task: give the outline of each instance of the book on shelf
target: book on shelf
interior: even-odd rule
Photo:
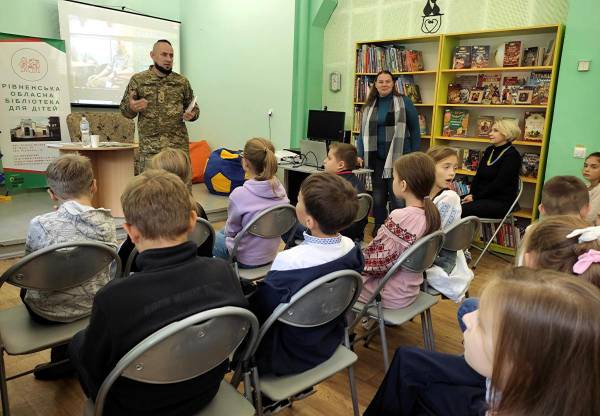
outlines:
[[[516,67],[520,66],[523,51],[522,48],[522,41],[511,41],[506,43],[505,42],[503,63],[503,67]]]
[[[355,132],[360,132],[362,127],[362,111],[359,109],[355,109],[354,114],[354,122],[353,129],[351,129]]]
[[[479,116],[477,120],[476,131],[477,136],[482,137],[489,137],[492,127],[495,121],[495,116],[487,116],[483,115]]]
[[[461,97],[460,92],[461,88],[460,84],[453,83],[449,83],[448,86],[447,98],[447,102],[450,104],[457,104],[461,103]]]
[[[425,115],[421,113],[418,113],[419,126],[421,135],[428,135],[427,122]]]
[[[539,169],[540,155],[536,153],[529,153],[527,152],[522,154],[522,167],[521,172],[523,176],[533,178],[537,178]]]
[[[475,87],[474,89],[470,90],[469,94],[468,103],[471,104],[477,104],[482,103],[482,101],[484,97],[484,89],[480,87]]]
[[[541,142],[544,136],[545,122],[545,113],[541,112],[525,112],[524,119],[524,130],[523,139],[527,141],[536,141]]]
[[[531,87],[526,86],[521,88],[518,91],[517,100],[516,104],[521,105],[527,105],[532,104],[533,90]]]
[[[356,52],[356,71],[360,73],[376,73],[385,70],[395,73],[408,71],[415,72],[424,70],[424,64],[422,51],[416,50],[406,50],[402,45],[386,45],[382,46],[363,44]]]
[[[409,97],[413,103],[414,104],[418,104],[422,103],[422,97],[421,99],[420,89],[418,85],[413,83],[405,83],[404,86],[405,95]]]
[[[470,184],[469,184],[467,179],[463,177],[460,177],[462,178],[456,179],[451,183],[450,188],[450,189],[455,191],[460,197],[467,195],[470,193]]]
[[[543,62],[543,56],[542,49],[538,47],[530,47],[526,48],[523,54],[523,58],[521,66],[526,67],[540,66]]]
[[[542,64],[545,66],[551,66],[553,62],[554,48],[554,39],[551,39],[548,44],[546,48],[544,50],[543,60]]]
[[[459,95],[460,97],[460,103],[467,103],[469,99],[470,91],[478,86],[478,75],[461,75],[457,77],[455,81],[457,85],[460,85]]]
[[[453,69],[460,69],[471,68],[471,46],[458,46],[454,48],[453,63]]]
[[[466,163],[464,163],[464,168],[467,170],[473,171],[477,171],[478,168],[481,160],[482,153],[480,150],[476,149],[468,149]]]
[[[406,66],[405,71],[410,72],[416,72],[424,70],[423,57],[422,52],[417,50],[406,50],[405,55],[405,64]]]
[[[366,76],[360,76],[355,79],[355,87],[354,96],[355,102],[365,102],[368,96],[369,91],[372,86],[372,81]]]
[[[469,112],[466,110],[446,109],[444,115],[443,131],[442,132],[443,136],[450,137],[466,137],[468,128],[469,120]]]
[[[537,105],[545,105],[548,103],[548,99],[550,90],[551,77],[551,73],[547,71],[532,71],[527,82],[527,86],[532,88],[533,92],[532,99],[532,104]]]
[[[485,68],[489,67],[490,53],[490,45],[477,45],[471,47],[471,68]]]
[[[484,92],[482,102],[484,104],[501,104],[501,94],[500,90],[501,86],[501,80],[502,78],[500,74],[478,74],[478,87],[482,88]]]
[[[517,76],[505,76],[502,81],[501,103],[504,104],[509,104],[509,105],[517,103],[518,95],[519,91],[525,83],[525,79]]]

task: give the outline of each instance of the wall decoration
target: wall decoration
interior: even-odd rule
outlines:
[[[421,30],[424,33],[428,33],[430,34],[437,33],[441,27],[443,14],[440,10],[440,7],[436,4],[438,0],[427,0],[423,12]]]

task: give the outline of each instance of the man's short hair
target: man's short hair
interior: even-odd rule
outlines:
[[[157,40],[153,46],[154,49],[159,43],[166,43],[171,46],[173,45],[168,40],[164,39],[159,39],[161,40]]]
[[[340,160],[344,162],[344,166],[346,170],[352,170],[356,169],[357,159],[357,150],[355,146],[351,144],[345,143],[332,143],[330,147],[337,160]]]
[[[321,231],[326,234],[334,234],[346,228],[353,223],[356,217],[358,209],[358,200],[356,191],[348,181],[343,179],[337,175],[330,173],[323,172],[312,174],[302,182],[300,190],[307,213],[315,219],[318,224]]]
[[[169,238],[177,238],[188,231],[191,211],[194,211],[196,207],[186,186],[180,178],[174,174],[161,170],[147,170],[130,181],[121,197],[121,202],[126,222],[137,227],[143,237],[150,239]]]
[[[544,210],[547,215],[580,215],[581,209],[589,205],[589,194],[584,182],[575,176],[555,176],[546,182],[543,186],[541,200]]]
[[[47,179],[47,185],[58,198],[65,200],[91,195],[91,187],[94,177],[91,161],[87,157],[75,154],[67,154],[59,157],[49,164],[46,171]]]

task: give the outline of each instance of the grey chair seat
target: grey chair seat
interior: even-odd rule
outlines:
[[[244,268],[239,268],[238,270],[240,278],[252,281],[261,279],[265,277],[270,270],[272,263],[255,268],[248,269]]]
[[[340,345],[332,357],[323,363],[309,370],[299,374],[288,376],[279,376],[265,375],[260,377],[260,391],[275,401],[287,398],[298,392],[313,386],[328,378],[332,375],[348,367],[357,361],[357,355],[349,349]]]
[[[386,324],[399,325],[409,321],[417,315],[420,314],[438,303],[438,298],[421,291],[415,301],[410,305],[404,308],[398,309],[382,308],[383,312],[383,319]],[[368,309],[368,313],[371,317],[376,319],[378,315],[377,312],[377,308],[374,306]],[[365,304],[361,302],[355,302],[353,309],[358,312],[364,308]]]
[[[221,416],[226,415],[247,416],[251,416],[255,414],[255,410],[251,403],[228,383],[222,380],[218,393],[206,407],[196,414],[196,416]],[[85,402],[83,416],[94,416],[94,403],[90,398]]]
[[[89,317],[83,318],[71,323],[58,324],[54,325],[44,325],[36,323],[31,319],[30,315],[25,306],[23,304],[4,310],[0,311],[0,332],[5,351],[10,355],[15,355],[28,354],[43,350],[58,345],[66,343],[79,331],[86,328],[89,321]]]

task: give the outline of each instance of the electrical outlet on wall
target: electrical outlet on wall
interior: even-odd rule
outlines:
[[[574,147],[573,156],[574,158],[585,159],[586,153],[587,153],[587,149],[583,146],[579,145],[577,145]]]

